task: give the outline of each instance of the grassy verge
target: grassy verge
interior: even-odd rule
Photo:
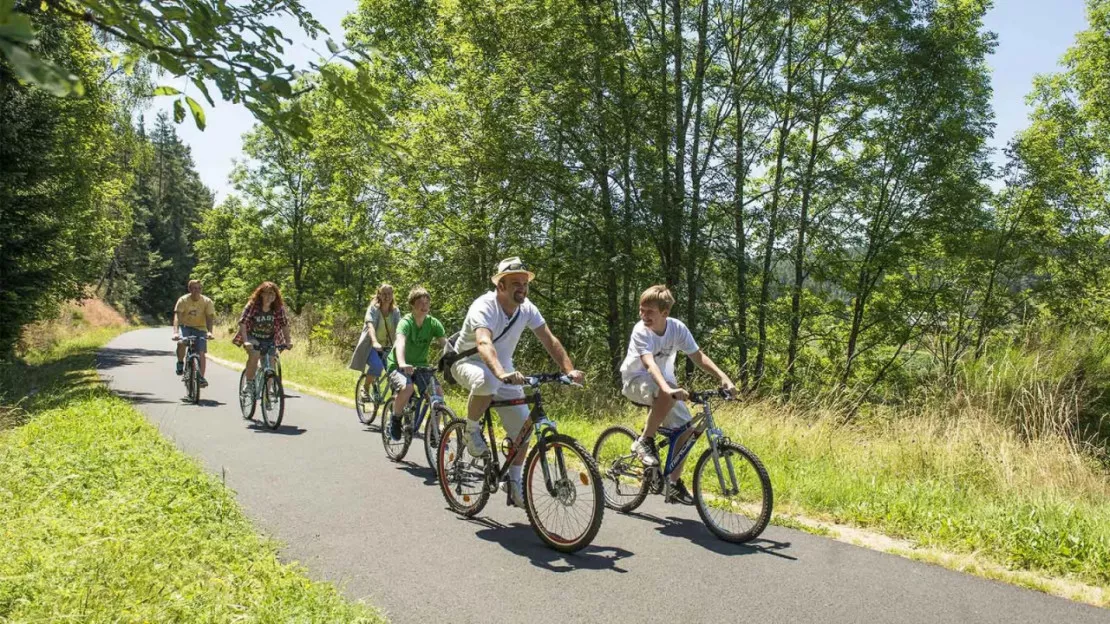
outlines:
[[[1044,590],[1046,586],[1027,573],[1103,589],[1090,599],[1091,592],[1051,591],[1110,607],[1110,479],[1104,466],[1061,438],[1045,437],[1030,442],[1003,425],[982,418],[918,415],[841,426],[835,416],[766,403],[718,406],[718,424],[734,438],[756,451],[770,470],[782,525],[812,529],[790,515],[873,530],[903,540],[923,553],[945,552],[973,556],[985,565],[974,566],[964,557],[948,566]],[[562,430],[579,438],[590,449],[602,429],[617,422],[640,427],[644,415],[618,404],[555,391],[550,411]],[[286,379],[346,397],[357,375],[334,358],[294,351],[282,356]],[[457,413],[464,413],[463,397],[447,397]],[[956,559],[921,554],[917,557],[945,564]],[[242,357],[231,347],[225,357],[237,360]]]
[[[332,585],[310,581],[297,566],[279,562],[276,543],[257,534],[235,502],[233,494],[168,442],[129,404],[111,394],[94,376],[94,350],[120,329],[98,331],[56,344],[49,352],[32,352],[22,361],[0,365],[0,405],[6,406],[8,428],[0,434],[0,621],[127,621],[282,622],[382,621],[370,607],[345,601]]]

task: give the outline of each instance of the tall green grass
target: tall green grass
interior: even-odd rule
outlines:
[[[276,543],[257,534],[234,500],[233,494],[170,444],[129,403],[112,395],[94,376],[94,350],[114,332],[108,331],[62,342],[46,353],[32,353],[22,362],[0,364],[0,402],[21,414],[17,427],[0,432],[0,621],[79,621],[83,622],[152,621],[207,622],[376,622],[382,619],[370,607],[345,601],[331,585],[309,581],[298,565],[279,562]]]

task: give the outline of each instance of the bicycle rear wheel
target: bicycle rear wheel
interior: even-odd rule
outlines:
[[[644,501],[648,492],[648,483],[643,465],[631,450],[632,443],[637,439],[637,435],[628,427],[617,425],[604,430],[595,444],[593,456],[601,475],[606,507],[622,513],[629,513],[639,507]]]
[[[268,428],[275,431],[280,425],[283,417],[284,407],[284,397],[281,381],[273,371],[266,371],[265,374],[262,394],[260,401],[263,420]]]
[[[382,419],[380,428],[382,441],[386,454],[392,461],[397,462],[401,461],[407,453],[412,441],[412,432],[411,427],[405,427],[406,421],[411,425],[411,414],[401,416],[401,438],[394,440],[391,435],[391,422],[393,414],[393,405],[391,401],[383,407],[382,414]]]
[[[256,404],[253,394],[253,381],[246,380],[245,370],[241,373],[239,385],[239,401],[243,418],[249,420],[253,420]],[[248,394],[244,394],[244,390],[249,390]]]
[[[759,536],[769,523],[773,504],[772,486],[766,469],[754,453],[741,445],[726,441],[717,444],[718,460],[714,460],[712,447],[706,450],[700,457],[696,467],[693,481],[695,506],[704,523],[718,538],[732,542],[744,542],[752,540]]]
[[[592,458],[574,438],[563,434],[556,434],[546,438],[532,449],[526,461],[524,476],[524,491],[525,507],[529,520],[537,534],[548,546],[562,552],[575,552],[590,544],[601,526],[605,504],[601,480],[597,467]],[[546,462],[547,476],[542,466]]]
[[[467,517],[471,517],[482,511],[490,496],[490,492],[487,486],[487,473],[489,469],[490,459],[488,454],[482,457],[473,457],[465,447],[466,421],[456,420],[448,425],[443,433],[437,453],[437,473],[441,491],[450,509]]]
[[[368,376],[364,372],[358,379],[354,390],[356,414],[360,422],[365,425],[369,425],[375,420],[377,413],[377,407],[371,396],[364,396],[363,389]]]
[[[451,422],[457,419],[454,413],[445,404],[432,404],[431,413],[427,415],[423,437],[425,453],[429,466],[435,471],[437,466],[436,461],[436,456],[439,446],[442,433]]]

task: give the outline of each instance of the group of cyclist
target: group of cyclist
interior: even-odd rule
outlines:
[[[585,374],[577,368],[527,293],[535,276],[517,256],[499,262],[491,279],[495,289],[478,297],[469,307],[461,329],[449,347],[460,356],[450,367],[451,377],[468,392],[465,446],[476,458],[490,452],[482,433],[482,416],[495,398],[500,403],[524,398],[524,377],[514,366],[513,355],[525,328],[530,329],[562,372],[572,381],[582,384]],[[676,382],[675,363],[678,352],[683,352],[699,367],[716,377],[724,391],[734,393],[734,383],[700,348],[685,323],[669,315],[675,301],[667,286],[655,285],[642,292],[639,302],[639,322],[633,327],[621,369],[622,394],[632,402],[650,409],[642,434],[632,442],[630,451],[647,467],[660,465],[654,439],[658,427],[679,428],[693,419],[686,404],[689,394]],[[414,375],[414,367],[427,367],[431,345],[447,338],[443,323],[430,314],[431,297],[423,287],[415,286],[408,294],[409,313],[402,316],[395,302],[393,287],[384,283],[377,291],[364,316],[363,330],[348,366],[366,374],[367,382],[360,390],[367,401],[372,385],[385,373],[395,394],[389,433],[394,440],[401,436],[399,416],[417,387],[423,393],[427,380]],[[252,381],[257,367],[260,349],[265,343],[293,347],[287,316],[278,286],[265,281],[254,290],[240,316],[234,343],[247,349],[246,379]],[[215,311],[211,299],[201,294],[201,282],[189,281],[189,292],[176,302],[173,324],[174,338],[196,336],[202,386],[205,364],[206,339],[211,338]],[[528,418],[529,406],[523,402],[495,408],[508,437],[515,439]],[[514,504],[523,507],[522,467],[527,448],[516,454],[509,471],[509,493]],[[681,465],[671,472],[668,502],[693,504],[693,497],[683,482]],[[181,374],[184,349],[178,346],[177,374]],[[680,447],[695,430],[690,427],[676,445]],[[247,383],[243,392],[252,392],[253,384]]]

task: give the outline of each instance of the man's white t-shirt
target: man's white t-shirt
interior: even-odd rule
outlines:
[[[621,366],[622,381],[626,382],[648,372],[639,356],[646,354],[652,355],[665,380],[672,384],[676,383],[674,370],[677,353],[680,351],[688,355],[697,352],[699,348],[692,334],[684,323],[674,318],[667,318],[665,333],[660,336],[641,321],[636,324],[632,332],[625,360]]]
[[[498,339],[512,317],[506,314],[497,301],[496,292],[491,291],[477,298],[470,307],[463,323],[459,338],[455,346],[456,350],[460,352],[476,346],[476,329],[485,327],[492,333],[491,339],[496,339],[493,345],[497,353],[499,362],[506,372],[514,371],[512,357],[522,334],[525,329],[536,329],[544,325],[545,321],[537,307],[527,298],[518,309],[519,317],[508,331]],[[476,353],[472,358],[480,358]]]

